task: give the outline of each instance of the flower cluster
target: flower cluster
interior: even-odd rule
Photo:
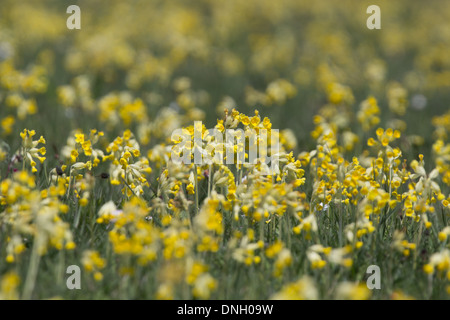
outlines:
[[[450,1],[433,6],[426,2],[401,0],[383,3],[383,12],[397,18],[382,20],[389,32],[369,32],[360,24],[361,7],[335,2],[296,0],[199,1],[195,6],[183,0],[126,2],[111,0],[103,7],[96,1],[83,1],[83,28],[89,27],[90,32],[67,32],[64,14],[49,0],[30,3],[13,0],[3,0],[0,21],[0,262],[0,299],[50,298],[57,292],[64,298],[71,297],[65,286],[65,265],[80,265],[89,276],[83,278],[82,298],[155,299],[449,299],[450,289],[450,118],[448,93],[450,74]],[[380,266],[383,290],[370,291],[364,281],[368,265]]]

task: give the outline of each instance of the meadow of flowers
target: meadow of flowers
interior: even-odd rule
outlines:
[[[450,291],[450,1],[376,1],[226,0],[76,1],[81,10],[81,30],[69,30],[66,25],[68,1],[53,0],[31,1],[2,0],[0,14],[0,299],[449,299]],[[262,132],[277,129],[279,173],[264,175],[261,164],[229,164],[220,161],[202,165],[173,163],[171,156],[179,141],[171,135],[177,128],[193,137],[194,121],[202,121],[203,148],[212,155],[225,147],[210,139],[208,128]],[[380,5],[382,29],[370,31],[366,26],[368,5]],[[67,289],[68,266],[81,267],[81,289]],[[381,289],[367,288],[368,266],[379,266]],[[236,149],[247,150],[247,143],[235,145]]]

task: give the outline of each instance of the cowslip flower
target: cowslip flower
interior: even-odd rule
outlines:
[[[103,279],[103,275],[101,271],[106,265],[106,261],[100,255],[97,251],[91,250],[87,250],[83,252],[83,256],[81,261],[84,268],[87,272],[92,273],[95,281],[100,281]]]
[[[18,288],[21,281],[20,277],[14,272],[10,272],[2,276],[0,283],[0,300],[17,300],[19,299]]]
[[[371,291],[367,287],[366,283],[354,283],[345,281],[339,284],[336,290],[336,299],[341,300],[368,300],[371,296]]]
[[[317,300],[319,296],[318,291],[313,280],[309,276],[304,276],[294,282],[286,285],[280,290],[276,293],[272,295],[270,299],[275,300]]]
[[[38,159],[42,164],[46,158],[42,156],[46,154],[46,147],[36,148],[40,144],[45,144],[46,142],[42,135],[38,140],[33,141],[33,137],[36,133],[35,130],[30,130],[24,129],[20,134],[22,139],[22,143],[21,154],[23,158],[24,164],[27,162],[32,166],[32,173],[37,172],[35,159]]]
[[[117,208],[113,201],[109,201],[103,205],[100,209],[98,213],[98,217],[96,221],[98,223],[107,223],[116,221],[117,217],[119,217],[123,211]]]

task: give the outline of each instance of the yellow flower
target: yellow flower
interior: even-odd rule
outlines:
[[[428,274],[432,274],[434,271],[434,267],[430,264],[425,264],[423,267],[424,272]]]
[[[17,290],[20,283],[20,278],[17,274],[13,272],[9,272],[4,275],[1,279],[0,284],[0,300],[15,300],[19,299],[18,290]]]
[[[195,191],[194,185],[192,183],[188,183],[190,184],[186,187],[187,192],[190,194],[194,194],[195,193],[194,189]]]
[[[336,292],[336,298],[339,300],[368,300],[371,296],[371,291],[368,289],[366,284],[364,283],[357,284],[349,282],[343,282],[338,285]]]

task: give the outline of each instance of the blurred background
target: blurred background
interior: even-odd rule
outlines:
[[[221,1],[205,0],[66,1],[56,0],[29,1],[1,0],[0,19],[0,132],[4,140],[13,144],[23,127],[35,129],[56,145],[63,143],[71,130],[96,128],[114,134],[126,128],[133,129],[143,145],[167,138],[174,127],[192,124],[193,120],[203,120],[207,128],[213,127],[226,109],[237,108],[240,112],[251,114],[257,109],[262,117],[269,116],[275,129],[288,129],[295,138],[296,151],[308,150],[315,145],[311,135],[314,115],[320,115],[342,132],[350,132],[355,139],[371,136],[378,126],[401,130],[405,148],[413,153],[429,152],[431,143],[449,123],[450,55],[450,1],[378,1],[234,0]],[[373,3],[381,8],[381,30],[370,30],[366,27],[367,7]],[[81,7],[81,30],[68,30],[66,8],[73,3]],[[368,100],[380,110],[369,111]],[[354,148],[349,141],[349,152]]]

